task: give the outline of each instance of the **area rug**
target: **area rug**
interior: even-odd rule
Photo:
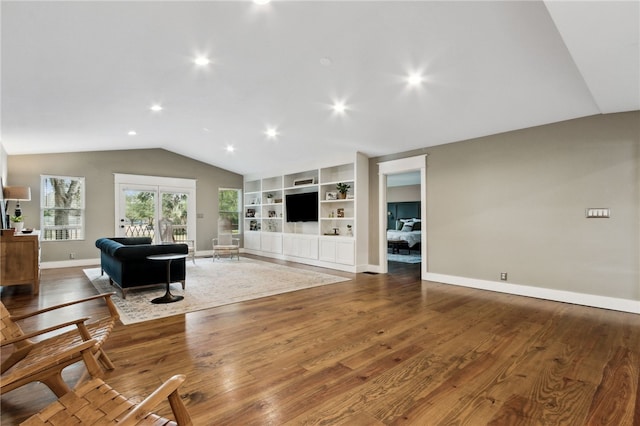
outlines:
[[[390,261],[415,264],[416,263],[421,263],[421,255],[417,254],[394,254],[388,253],[387,257],[389,262]]]
[[[107,274],[100,276],[100,268],[85,269],[84,273],[99,292],[117,292],[113,298],[123,324],[131,324],[205,309],[324,285],[347,281],[347,278],[241,257],[239,261],[235,259],[223,259],[213,262],[211,258],[196,259],[195,265],[187,260],[186,281],[186,288],[183,292],[180,282],[171,284],[171,293],[175,295],[183,295],[185,299],[175,303],[155,305],[150,302],[153,298],[161,296],[165,293],[165,287],[136,289],[128,290],[126,299],[122,299],[120,292],[110,285]]]

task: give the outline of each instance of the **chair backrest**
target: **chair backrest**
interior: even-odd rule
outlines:
[[[174,243],[173,229],[173,225],[171,221],[167,219],[163,218],[159,220],[158,224],[161,242],[166,243]]]
[[[0,301],[1,326],[0,333],[0,341],[3,342],[7,340],[19,337],[24,334],[21,328],[11,319],[9,311],[6,308],[4,304]]]
[[[233,245],[232,233],[223,233],[218,235],[218,244],[221,245]]]
[[[18,324],[12,320],[9,312],[6,308],[4,304],[0,301],[0,314],[1,318],[0,323],[0,343],[4,343],[5,341],[23,336],[24,332]],[[16,348],[21,348],[30,346],[34,343],[29,339],[28,339],[14,343]]]

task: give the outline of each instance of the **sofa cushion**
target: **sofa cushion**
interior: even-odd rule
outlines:
[[[152,242],[152,238],[148,237],[111,237],[110,240],[118,242],[124,245],[132,245],[147,244],[151,244]]]

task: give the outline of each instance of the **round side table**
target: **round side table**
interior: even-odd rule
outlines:
[[[167,278],[166,281],[166,293],[161,297],[156,298],[150,301],[155,304],[171,303],[183,300],[185,298],[182,296],[178,296],[171,294],[170,290],[171,276],[171,264],[173,260],[181,259],[185,259],[189,254],[159,254],[155,255],[150,255],[146,258],[153,261],[165,261],[166,263]]]

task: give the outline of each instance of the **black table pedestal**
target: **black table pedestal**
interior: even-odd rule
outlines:
[[[172,260],[177,259],[186,258],[187,255],[181,254],[169,254],[165,255],[154,255],[146,257],[151,260],[162,261],[162,260],[166,261],[167,280],[166,283],[166,293],[162,296],[151,300],[151,303],[158,304],[172,303],[183,300],[185,296],[180,296],[174,295],[170,292],[171,274],[171,264]]]

